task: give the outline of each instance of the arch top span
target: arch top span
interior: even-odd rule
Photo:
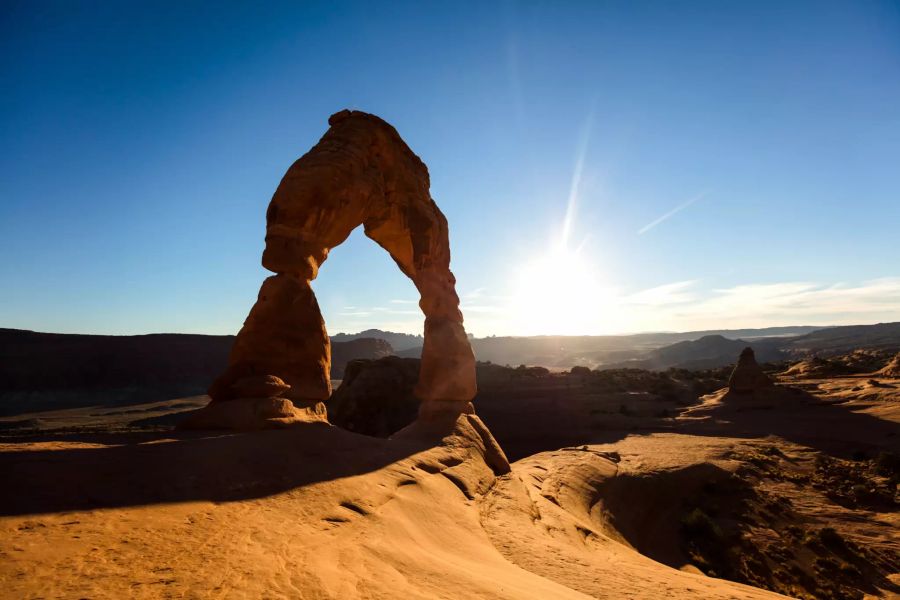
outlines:
[[[429,194],[430,182],[427,167],[411,150],[392,126],[374,115],[346,109],[331,116],[329,129],[314,147],[290,166],[277,188],[266,213],[266,242],[261,264],[275,274],[264,281],[257,300],[236,339],[226,370],[208,390],[214,403],[247,399],[246,389],[262,388],[263,380],[278,388],[278,395],[318,420],[325,418],[323,401],[330,395],[330,342],[310,282],[316,277],[330,250],[343,242],[353,230],[362,225],[367,236],[384,248],[417,288],[425,321],[421,369],[415,395],[421,400],[420,416],[472,411],[470,402],[476,393],[474,357],[465,329],[451,270],[447,220]]]

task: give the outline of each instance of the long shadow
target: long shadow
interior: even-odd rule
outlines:
[[[133,432],[35,435],[30,441],[76,441],[97,447],[28,450],[26,446],[0,453],[0,466],[5,488],[0,498],[0,515],[18,515],[201,500],[218,502],[263,497],[310,484],[375,471],[434,446],[434,440],[384,439],[363,436],[334,427],[312,425],[294,429],[246,433]],[[862,451],[874,454],[883,449],[900,451],[900,425],[800,392],[780,393],[749,402],[739,397],[729,398],[721,405],[705,409],[707,420],[673,422],[661,419],[642,419],[637,428],[596,430],[589,426],[588,414],[554,403],[551,410],[517,413],[512,419],[508,409],[479,411],[511,459],[568,445],[614,442],[629,435],[668,432],[721,437],[758,438],[772,435],[835,455],[848,456]]]
[[[418,439],[387,440],[362,436],[323,424],[311,424],[296,428],[245,433],[134,433],[118,435],[89,434],[79,440],[89,444],[106,444],[99,447],[3,451],[0,455],[0,471],[3,475],[4,491],[0,498],[0,515],[9,516],[204,500],[221,502],[264,497],[301,486],[372,472],[434,446],[434,440]]]
[[[506,420],[497,410],[483,411],[476,407],[479,415],[491,431],[511,462],[542,452],[553,451],[564,447],[597,444],[612,444],[629,436],[678,431],[671,419],[656,418],[647,416],[634,418],[632,423],[603,426],[594,416],[575,409],[569,410],[562,408],[552,414],[536,412],[532,420],[522,414],[506,415],[513,417]]]
[[[681,422],[677,430],[681,433],[722,437],[755,438],[774,436],[829,454],[847,457],[861,453],[873,456],[884,449],[893,452],[900,451],[900,424],[853,410],[843,401],[826,400],[802,390],[786,386],[776,386],[773,390],[752,395],[728,394],[719,405],[689,409],[688,414],[708,417],[701,420]]]
[[[560,401],[551,395],[539,402],[516,402],[516,398],[490,399],[476,404],[476,409],[512,461],[540,452],[584,444],[611,444],[628,436],[667,433],[750,439],[776,436],[829,454],[848,457],[863,452],[874,457],[882,450],[900,452],[900,424],[853,410],[842,402],[829,401],[795,388],[778,386],[755,397],[728,396],[723,404],[716,406],[671,407],[671,412],[705,418],[695,420],[662,418],[646,416],[631,418],[610,417],[608,426],[604,427],[604,417],[592,417],[591,410],[595,405],[566,398]]]

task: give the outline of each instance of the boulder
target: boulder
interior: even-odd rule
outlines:
[[[390,356],[376,360],[359,359],[348,362],[342,383],[334,392],[327,405],[330,422],[345,429],[361,434],[386,438],[408,425],[416,419],[419,403],[413,391],[418,378],[420,363],[419,359]]]

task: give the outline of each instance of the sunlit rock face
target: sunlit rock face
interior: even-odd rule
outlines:
[[[900,353],[896,354],[890,362],[877,372],[878,374],[885,377],[900,378]]]
[[[329,339],[311,285],[330,250],[344,241],[354,229],[362,224],[366,235],[388,251],[402,272],[412,279],[421,296],[419,304],[425,316],[422,362],[415,393],[420,402],[420,417],[472,411],[470,401],[476,393],[474,356],[464,329],[454,277],[451,271],[447,220],[430,196],[428,168],[407,146],[393,127],[374,115],[344,110],[329,118],[330,129],[315,146],[288,169],[268,207],[266,242],[261,264],[276,275],[264,281],[256,303],[236,339],[227,370],[211,385],[212,406],[226,402],[247,400],[236,383],[242,380],[244,389],[253,387],[246,379],[276,377],[288,386],[279,397],[290,399],[299,412],[297,419],[325,419],[323,403],[331,393]]]
[[[730,391],[740,393],[751,393],[759,390],[768,388],[774,385],[770,378],[766,375],[756,361],[753,349],[747,346],[741,353],[738,361],[732,373],[728,382],[728,387]]]

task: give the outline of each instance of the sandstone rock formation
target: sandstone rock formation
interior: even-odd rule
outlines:
[[[266,243],[261,264],[275,274],[264,281],[257,300],[236,339],[226,371],[210,386],[211,404],[198,419],[207,427],[217,420],[213,414],[228,403],[262,399],[245,397],[246,379],[277,377],[287,386],[278,397],[290,400],[294,408],[292,416],[275,419],[325,420],[324,400],[331,394],[329,338],[310,284],[332,248],[343,242],[354,229],[362,224],[366,235],[388,251],[403,273],[412,279],[421,296],[419,304],[425,316],[422,362],[415,393],[421,402],[419,416],[472,413],[471,400],[476,393],[474,356],[464,329],[454,277],[449,268],[450,257],[447,221],[429,194],[430,181],[426,166],[406,145],[394,128],[379,118],[362,112],[343,110],[329,118],[330,128],[317,145],[289,168],[268,206]],[[273,406],[271,399],[263,399],[271,411],[279,412],[284,405]]]
[[[342,383],[334,392],[327,403],[328,415],[331,423],[347,430],[366,435],[385,438],[395,433],[415,420],[419,404],[414,395],[414,389],[420,368],[420,359],[389,356],[376,360],[359,359],[350,361],[347,365]]]
[[[774,385],[770,378],[766,375],[756,361],[753,349],[747,346],[741,353],[738,361],[728,381],[728,388],[731,392],[742,393],[750,393],[768,388]]]
[[[814,356],[801,361],[792,365],[780,374],[786,377],[792,377],[798,379],[819,379],[831,377],[848,375],[859,371],[850,367],[846,363],[831,359]]]
[[[877,374],[885,377],[900,378],[900,351],[892,359],[890,362],[877,372]]]

